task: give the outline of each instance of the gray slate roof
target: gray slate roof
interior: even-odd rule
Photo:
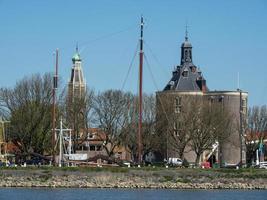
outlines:
[[[173,75],[171,79],[167,84],[164,89],[164,91],[170,90],[183,91],[201,91],[201,80],[205,81],[199,68],[193,64],[191,54],[189,55],[187,53],[188,51],[192,51],[192,46],[188,41],[186,37],[186,41],[181,45],[181,54],[184,55],[188,55],[189,57],[187,58],[190,58],[186,60],[181,58],[181,65],[177,66],[175,70],[173,71]],[[187,50],[186,54],[183,53]]]
[[[177,66],[176,70],[174,72],[173,70],[173,75],[171,79],[168,83],[164,89],[164,91],[167,90],[188,91],[201,91],[201,90],[197,83],[197,80],[199,80],[203,79],[201,72],[196,66],[192,65],[185,65],[183,66]],[[186,77],[186,73],[188,73],[187,75]]]

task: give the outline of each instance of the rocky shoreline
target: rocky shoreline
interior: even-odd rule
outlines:
[[[1,175],[0,187],[37,187],[60,188],[136,188],[159,189],[225,189],[266,190],[267,188],[267,182],[266,178],[256,178],[258,179],[237,177],[238,178],[214,177],[213,178],[201,175],[194,177],[175,172],[166,174],[166,172],[163,173],[159,172],[139,172],[141,171],[126,173],[96,172],[84,173],[86,172],[54,172],[42,170],[38,171],[29,172],[21,171],[12,171],[2,172]]]

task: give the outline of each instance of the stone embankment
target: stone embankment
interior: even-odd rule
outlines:
[[[238,176],[229,178],[227,175],[221,175],[205,173],[205,174],[200,173],[190,174],[179,171],[177,172],[173,170],[172,172],[160,171],[153,172],[147,171],[133,171],[122,173],[121,172],[117,173],[105,171],[99,172],[61,171],[39,170],[28,171],[22,170],[2,170],[1,173],[0,187],[48,187],[59,188],[57,187],[72,188],[149,188],[154,189],[158,188],[179,189],[267,189],[267,178],[259,178],[244,176],[245,177]]]

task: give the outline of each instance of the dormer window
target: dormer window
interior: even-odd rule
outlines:
[[[171,90],[174,86],[175,82],[174,81],[170,81],[169,83]]]
[[[195,73],[196,71],[196,67],[195,66],[191,66],[190,69],[192,73]]]
[[[182,73],[183,78],[184,77],[188,77],[188,69],[185,69]]]
[[[87,139],[93,139],[94,138],[94,134],[92,133],[87,133]]]

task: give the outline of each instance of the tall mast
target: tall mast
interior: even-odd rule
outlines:
[[[143,21],[143,17],[141,15],[141,22],[140,43],[139,61],[139,116],[138,133],[138,163],[141,164],[142,160],[142,91],[143,67],[143,25],[144,25]]]
[[[53,89],[52,93],[53,97],[52,116],[52,147],[52,152],[53,156],[52,161],[54,165],[55,163],[55,140],[56,132],[55,128],[56,118],[56,92],[58,85],[58,49],[56,49],[56,58],[55,73],[53,79]]]

